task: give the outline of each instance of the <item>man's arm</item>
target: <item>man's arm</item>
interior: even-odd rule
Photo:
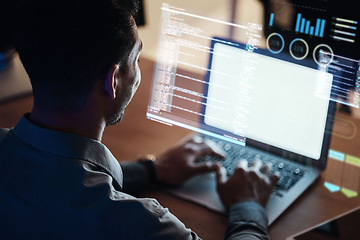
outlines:
[[[227,180],[225,168],[221,167],[217,172],[217,189],[222,202],[229,212],[229,220],[226,235],[226,239],[269,239],[267,232],[267,214],[264,208],[266,205],[272,190],[279,178],[279,174],[277,173],[269,177],[272,166],[269,164],[262,165],[261,161],[256,159],[255,158],[249,167],[247,160],[240,160],[231,177]]]
[[[134,195],[150,187],[154,187],[158,184],[175,185],[181,184],[192,177],[201,173],[214,172],[217,168],[215,164],[204,163],[196,165],[195,160],[204,155],[214,155],[223,158],[225,153],[223,151],[216,148],[209,143],[202,142],[200,143],[192,139],[171,149],[158,157],[157,160],[149,165],[153,164],[152,169],[138,161],[136,162],[124,162],[120,163],[123,171],[124,178],[122,191],[126,193]],[[154,171],[156,176],[156,180],[152,179],[150,171]]]
[[[201,143],[194,141],[189,141],[174,148],[162,155],[154,162],[157,175],[159,182],[174,185],[180,184],[185,181],[198,174],[207,172],[216,171],[217,175],[217,189],[220,197],[224,205],[228,210],[229,214],[229,220],[225,239],[257,239],[264,240],[269,239],[267,232],[267,215],[264,208],[271,193],[272,189],[279,177],[275,175],[268,177],[268,175],[271,170],[271,166],[266,164],[262,166],[261,162],[256,160],[248,167],[246,160],[241,160],[231,177],[227,180],[225,170],[220,164],[196,164],[195,160],[204,155],[212,154],[221,155],[215,148],[206,143]],[[122,163],[124,175],[124,191],[131,191],[143,189],[148,185],[146,168],[140,163]],[[172,218],[166,217],[159,222],[178,221],[176,217]],[[189,232],[189,239],[197,239],[197,237],[193,232]],[[163,227],[175,225],[180,226],[178,223],[167,223]],[[177,230],[181,232],[189,230],[183,227],[183,231]],[[130,174],[133,178],[126,179]],[[177,234],[169,229],[170,233]]]
[[[262,206],[257,203],[253,202],[241,202],[233,205],[229,210],[229,219],[226,233],[225,238],[227,240],[244,239],[251,240],[269,240],[267,232],[267,214],[265,210]]]

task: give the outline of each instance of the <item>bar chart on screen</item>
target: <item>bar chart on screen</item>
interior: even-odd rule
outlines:
[[[269,26],[273,26],[274,22],[274,13],[271,13],[270,15],[269,22]]]
[[[306,34],[311,35],[309,36],[314,36],[323,38],[325,29],[326,20],[321,18],[317,18],[315,24],[311,22],[311,21],[302,16],[302,13],[298,13],[297,15],[295,27],[295,32]]]

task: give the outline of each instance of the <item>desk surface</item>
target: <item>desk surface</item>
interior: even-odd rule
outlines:
[[[277,219],[269,229],[269,234],[273,240],[282,239],[334,217],[360,205],[360,196],[347,197],[341,190],[333,193],[324,187],[325,182],[335,182],[344,188],[353,190],[349,196],[357,194],[360,190],[360,167],[331,159],[329,159],[329,166],[316,183],[309,189],[286,211]],[[112,152],[119,161],[135,159],[139,156],[148,153],[158,154],[173,146],[176,142],[191,132],[178,127],[172,127],[148,120],[145,116],[149,97],[149,91],[152,77],[153,63],[143,58],[140,63],[142,71],[142,82],[137,93],[127,109],[123,121],[118,125],[109,127],[105,132],[103,142]],[[169,208],[171,212],[204,239],[214,240],[223,239],[226,228],[227,217],[211,211],[203,207],[190,202],[179,199],[161,191],[151,191],[142,194],[142,197],[154,197],[164,206]],[[349,155],[360,157],[360,137],[356,130],[360,124],[359,120],[348,115],[339,113],[335,119],[334,134],[332,140],[331,149],[344,152]],[[0,105],[0,127],[13,127],[23,114],[31,110],[33,100],[31,96],[11,101]]]

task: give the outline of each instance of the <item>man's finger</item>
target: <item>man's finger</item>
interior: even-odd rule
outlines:
[[[227,154],[226,153],[226,152],[219,147],[217,146],[215,142],[208,139],[205,139],[204,141],[205,145],[209,148],[210,152],[209,154],[215,155],[216,156],[220,158],[225,158]],[[206,150],[206,147],[205,148]]]
[[[262,174],[267,175],[271,172],[272,168],[272,164],[268,162],[264,164],[260,171]]]
[[[215,163],[209,162],[203,162],[205,163],[194,164],[193,166],[193,170],[195,174],[198,174],[212,172],[217,170],[217,167]]]
[[[274,186],[275,186],[278,181],[280,178],[280,172],[276,171],[278,172],[276,172],[272,175],[270,177],[270,181],[273,187]]]
[[[216,145],[216,143],[208,139],[205,139],[199,136],[195,136],[187,143],[189,144],[196,149],[196,158],[207,155],[212,155],[218,158],[220,158],[222,159],[226,157],[226,152]]]
[[[248,161],[245,159],[240,159],[237,165],[238,168],[243,168],[245,170],[249,169],[248,168]]]
[[[252,162],[251,161],[250,168],[251,168],[256,171],[259,171],[261,166],[262,166],[262,163],[260,159],[255,158]]]
[[[195,137],[194,135],[190,141],[192,141],[196,143],[200,144],[204,142],[204,139],[201,137],[197,135],[195,135]]]
[[[227,181],[226,170],[222,165],[217,165],[216,176],[217,184],[221,184],[226,182]]]

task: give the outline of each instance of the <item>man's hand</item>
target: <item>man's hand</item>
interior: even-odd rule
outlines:
[[[184,144],[180,145],[157,157],[157,160],[154,162],[158,180],[163,183],[172,185],[176,185],[180,184],[194,176],[198,174],[216,171],[220,167],[213,163],[196,163],[195,161],[200,157],[206,155],[214,155],[218,157],[224,158],[224,153],[221,149],[217,148],[214,142],[208,141],[204,141],[200,138],[201,139],[192,139]]]
[[[276,173],[272,176],[268,177],[272,167],[269,163],[262,166],[261,160],[255,159],[248,168],[248,161],[243,159],[239,161],[238,165],[234,171],[234,173],[228,180],[224,168],[220,166],[217,170],[217,190],[221,200],[226,208],[228,209],[235,203],[246,201],[253,201],[258,203],[264,207],[266,206],[268,200],[272,190],[279,178],[280,173]]]

